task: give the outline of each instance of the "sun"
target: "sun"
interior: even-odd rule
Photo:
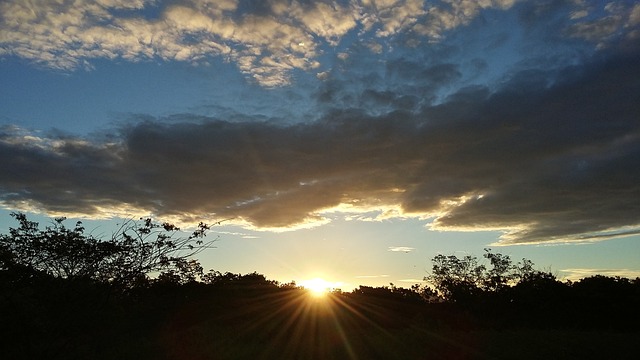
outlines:
[[[310,292],[310,294],[316,297],[322,297],[326,295],[330,291],[332,287],[332,283],[329,282],[320,278],[313,278],[315,279],[304,280],[301,285]]]

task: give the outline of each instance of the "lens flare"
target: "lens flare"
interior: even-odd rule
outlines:
[[[313,278],[315,279],[306,280],[302,282],[302,286],[306,289],[310,291],[313,296],[320,297],[324,296],[330,291],[332,287],[332,283],[320,278]]]

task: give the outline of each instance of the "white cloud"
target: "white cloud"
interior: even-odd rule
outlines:
[[[560,270],[561,278],[565,280],[578,281],[584,278],[599,275],[613,277],[619,276],[625,278],[634,279],[640,277],[640,270],[636,269],[616,269],[582,268],[569,268]]]
[[[627,24],[629,26],[635,26],[639,24],[640,24],[640,3],[635,5],[634,6],[630,12],[629,16],[629,20]]]
[[[426,13],[424,9],[425,1],[417,0],[379,0],[375,1],[363,1],[362,14],[363,23],[366,29],[379,25],[379,29],[376,30],[376,35],[380,37],[388,37],[406,29],[418,21],[418,19]]]
[[[295,69],[310,70],[319,67],[319,47],[326,44],[336,47],[348,33],[360,27],[362,38],[374,32],[377,37],[389,37],[404,31],[416,31],[433,38],[439,38],[443,32],[467,23],[484,7],[508,8],[512,1],[448,1],[441,7],[431,7],[427,10],[423,0],[393,0],[334,2],[329,0],[313,2],[275,0],[253,5],[261,9],[242,9],[246,13],[239,14],[238,0],[204,1],[186,0],[178,2],[149,0],[127,1],[114,0],[36,1],[8,0],[0,3],[0,55],[15,55],[48,67],[67,71],[82,67],[91,68],[90,60],[97,58],[121,58],[132,61],[146,60],[155,58],[196,63],[205,62],[207,57],[220,56],[237,64],[241,71],[262,85],[271,87],[289,84],[291,71]],[[159,16],[150,17],[148,8],[160,10]],[[372,48],[377,53],[383,52],[381,43]]]
[[[292,68],[309,69],[317,67],[315,46],[312,35],[304,30],[272,17],[251,15],[236,19],[224,13],[235,10],[236,3],[231,1],[223,2],[193,3],[189,2],[164,8],[159,19],[145,17],[141,8],[150,2],[138,2],[127,5],[123,2],[105,1],[100,2],[80,1],[61,3],[50,1],[31,2],[9,1],[0,4],[3,27],[0,40],[5,53],[13,54],[56,69],[71,70],[84,65],[84,59],[120,57],[134,61],[159,57],[165,60],[197,62],[208,56],[225,56],[237,63],[241,70],[264,85],[282,85],[288,83],[288,73]],[[131,12],[127,16],[117,17],[113,11],[120,9]],[[295,46],[302,43],[306,46]]]
[[[389,248],[388,246],[388,251],[393,252],[402,252],[407,253],[411,252],[416,249],[412,247],[402,246],[390,246]]]
[[[363,275],[355,276],[355,278],[361,278],[359,279],[365,278],[363,279],[381,278],[387,278],[391,276],[389,275],[384,274],[382,275]]]
[[[632,39],[638,30],[638,25],[640,25],[640,4],[633,4],[625,2],[609,2],[598,8],[592,4],[588,6],[585,4],[578,4],[575,11],[571,15],[571,19],[576,20],[574,24],[567,27],[567,34],[570,36],[583,39],[597,44],[598,48],[605,48],[614,43],[620,38],[625,39]],[[603,16],[597,16],[590,18],[586,15],[593,14],[598,11],[602,12]]]
[[[425,282],[424,279],[418,279],[411,278],[407,279],[401,279],[396,281],[399,282],[415,284],[419,284]]]
[[[441,39],[444,33],[457,27],[467,24],[478,15],[482,9],[495,8],[505,10],[513,6],[516,0],[485,0],[481,1],[467,0],[448,0],[443,2],[447,5],[441,7],[433,6],[428,9],[426,15],[413,29],[417,32],[436,40]]]
[[[290,4],[281,3],[274,7],[274,12],[280,16],[290,16],[297,21],[306,29],[311,33],[324,38],[330,44],[335,46],[339,43],[340,39],[357,25],[353,10],[350,6],[341,6],[335,3],[312,2],[312,5],[301,5],[299,1],[294,1]]]

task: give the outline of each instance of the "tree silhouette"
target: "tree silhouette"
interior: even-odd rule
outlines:
[[[491,267],[487,272],[483,279],[484,283],[484,288],[489,291],[498,292],[509,286],[512,282],[520,277],[517,266],[513,264],[509,256],[497,253],[493,253],[490,249],[484,249],[485,251],[484,257],[490,261]]]
[[[205,242],[203,239],[210,227],[202,222],[190,236],[178,237],[180,228],[168,223],[155,223],[149,218],[138,221],[129,220],[124,222],[108,240],[102,240],[86,234],[82,222],[78,221],[73,228],[68,228],[64,225],[65,217],[55,218],[53,224],[41,230],[38,223],[28,220],[25,214],[19,213],[10,214],[18,221],[19,227],[10,229],[9,234],[0,235],[0,269],[19,275],[30,273],[36,273],[62,279],[89,279],[125,288],[133,286],[153,272],[172,272],[190,278],[193,274],[194,263],[187,261],[190,257],[212,246],[214,240]]]
[[[484,281],[486,268],[478,263],[476,256],[467,255],[462,258],[452,255],[446,255],[440,254],[435,256],[432,260],[433,265],[431,273],[423,279],[432,284],[442,297],[446,300],[452,302],[465,302],[476,296],[482,291],[481,287]]]
[[[491,249],[486,249],[483,257],[489,261],[490,268],[480,263],[477,257],[469,255],[459,258],[454,255],[436,255],[432,260],[432,272],[424,278],[438,293],[447,302],[462,303],[476,300],[483,295],[502,294],[517,284],[524,283],[533,286],[539,285],[543,280],[552,278],[555,282],[555,278],[552,274],[535,270],[532,260],[525,259],[515,264],[508,255],[493,253]]]
[[[197,260],[186,257],[212,245],[199,242],[208,227],[202,226],[195,235],[180,238],[177,228],[145,219],[127,222],[109,239],[101,240],[86,234],[80,222],[72,228],[65,228],[63,218],[54,220],[49,228],[41,229],[22,214],[14,214],[21,226],[0,237],[0,346],[4,359],[212,358],[217,359],[331,359],[360,358],[411,359],[427,357],[431,359],[474,358],[597,358],[636,359],[637,354],[635,346],[640,318],[640,280],[596,276],[572,283],[558,281],[552,273],[535,270],[530,259],[515,263],[508,256],[485,250],[484,261],[470,255],[462,257],[439,255],[434,258],[434,269],[427,278],[433,287],[416,285],[406,289],[393,285],[378,287],[361,286],[350,292],[334,292],[321,300],[309,298],[304,289],[293,283],[281,284],[255,272],[245,275],[211,270],[206,274]],[[114,285],[125,284],[127,290],[110,297]],[[150,280],[150,271],[157,271],[158,276]],[[441,301],[433,301],[437,291]]]

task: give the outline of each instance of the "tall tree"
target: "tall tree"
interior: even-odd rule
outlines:
[[[433,265],[431,274],[425,277],[425,280],[432,284],[444,299],[453,302],[465,302],[482,291],[481,286],[484,281],[484,273],[486,269],[483,265],[479,265],[476,256],[467,255],[462,258],[452,255],[446,255],[440,254],[435,256],[432,260]]]

